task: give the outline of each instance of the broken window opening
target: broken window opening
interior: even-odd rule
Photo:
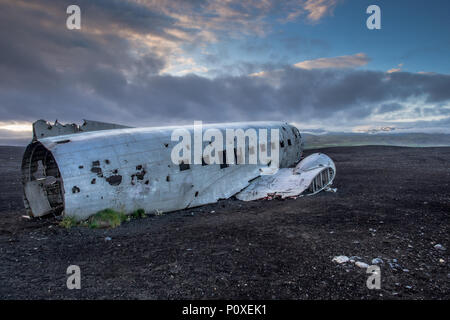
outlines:
[[[228,167],[229,165],[227,164],[226,157],[226,150],[224,150],[220,152],[221,154],[221,156],[219,154],[220,159],[221,158],[220,165],[220,169],[223,169]]]
[[[72,140],[65,139],[67,140],[64,140],[56,141],[57,144],[61,144],[68,143]]]
[[[289,146],[293,145],[292,144],[290,139],[287,140]]]
[[[190,169],[190,165],[189,164],[185,164],[184,161],[181,161],[180,166],[179,164],[180,171],[190,170],[188,169]]]

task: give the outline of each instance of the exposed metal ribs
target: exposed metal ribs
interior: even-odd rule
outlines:
[[[312,180],[312,181],[308,190],[310,194],[314,194],[322,190],[328,185],[329,185],[333,177],[334,173],[332,168],[327,168],[323,170]]]

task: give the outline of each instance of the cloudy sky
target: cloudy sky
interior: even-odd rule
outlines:
[[[301,130],[320,129],[339,131],[357,131],[386,126],[426,132],[447,130],[450,126],[450,22],[448,18],[449,0],[388,0],[382,1],[346,0],[96,0],[0,0],[0,144],[22,144],[31,137],[31,123],[38,119],[80,123],[82,118],[137,126],[175,124],[189,124],[196,120],[207,122],[265,120],[283,120],[296,123]],[[381,30],[368,30],[366,26],[366,7],[376,3],[381,9]],[[70,30],[66,28],[67,6],[77,4],[81,10],[81,30]]]

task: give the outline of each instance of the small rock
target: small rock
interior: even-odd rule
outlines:
[[[359,261],[358,260],[355,264],[357,267],[366,269],[370,266],[369,265],[363,262]]]
[[[381,264],[385,263],[384,262],[381,258],[376,258],[372,259],[371,263],[374,265]]]
[[[445,260],[441,258],[439,260],[440,263],[445,263]]]
[[[409,272],[409,269],[405,269],[407,268],[403,269],[403,272],[407,272],[405,273]]]
[[[350,259],[346,256],[342,256],[343,255],[339,256],[335,256],[332,260],[332,261],[337,263],[340,264],[348,262]]]
[[[349,259],[357,261],[357,260],[361,260],[362,258],[358,256],[351,256]]]
[[[434,247],[435,249],[444,251],[447,249],[445,247],[440,244],[436,244]]]
[[[410,289],[412,289],[412,286],[407,285],[406,287],[405,285],[405,288]]]
[[[215,213],[215,210],[213,210],[209,213]]]
[[[104,240],[106,241],[110,241],[113,239],[111,237],[107,236],[107,238],[106,236]]]

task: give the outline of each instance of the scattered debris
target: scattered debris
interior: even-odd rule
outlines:
[[[437,244],[433,247],[438,250],[445,251],[446,249],[443,245],[439,244]]]
[[[361,260],[362,258],[358,256],[352,256],[348,259],[356,261],[358,260]]]
[[[373,258],[371,262],[373,265],[384,264],[384,261],[380,258]]]
[[[363,262],[359,261],[358,260],[355,264],[357,267],[366,269],[370,266],[369,265]]]
[[[346,256],[340,255],[342,256],[337,256],[332,259],[332,261],[337,263],[340,264],[348,262],[350,259]]]
[[[397,259],[393,259],[390,261],[388,261],[388,263],[391,269],[395,270],[402,269],[403,269],[401,265],[397,263],[398,261]]]
[[[113,239],[111,237],[107,236],[107,238],[106,236],[104,240],[106,241],[110,241]]]

